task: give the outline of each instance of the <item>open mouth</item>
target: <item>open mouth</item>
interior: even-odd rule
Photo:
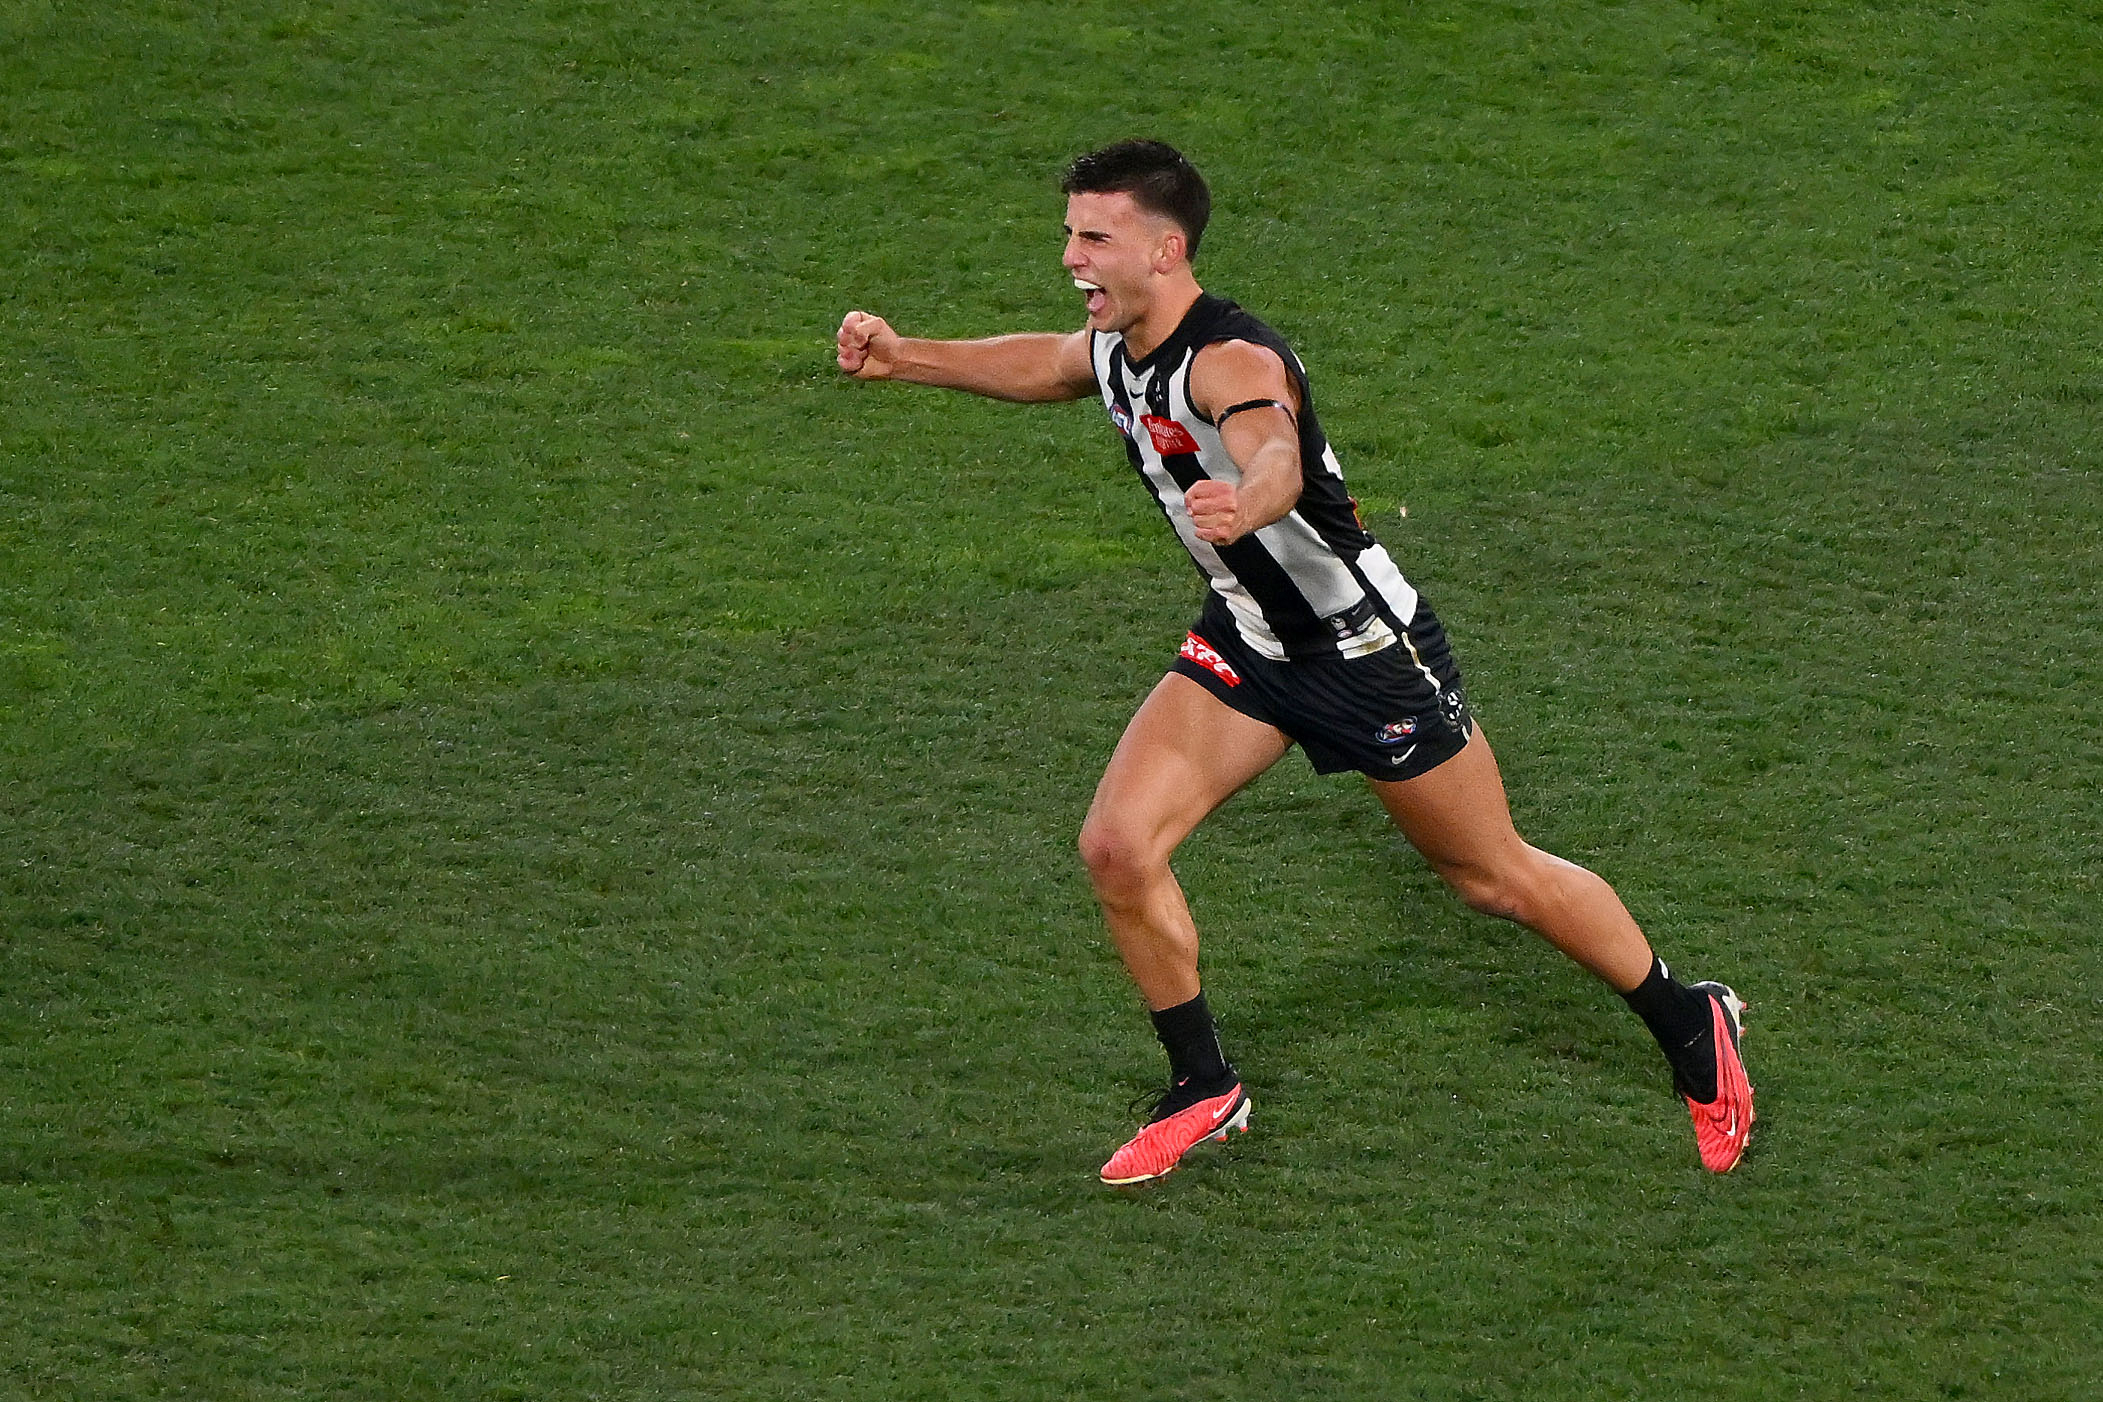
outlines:
[[[1100,286],[1075,276],[1074,285],[1084,293],[1084,300],[1088,313],[1092,316],[1098,313],[1107,301],[1106,295]]]

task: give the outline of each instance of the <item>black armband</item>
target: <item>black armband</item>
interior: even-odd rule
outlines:
[[[1289,418],[1297,425],[1297,419],[1292,407],[1281,401],[1270,399],[1253,399],[1231,405],[1217,415],[1213,422],[1214,429],[1222,427],[1228,418],[1243,411],[1262,408],[1276,408],[1286,413]]]

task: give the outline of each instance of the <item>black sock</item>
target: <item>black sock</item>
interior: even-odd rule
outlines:
[[[1711,998],[1673,979],[1663,961],[1654,955],[1652,967],[1642,984],[1621,996],[1646,1024],[1672,1066],[1676,1088],[1687,1097],[1704,1104],[1714,1101],[1717,1095]]]
[[[1235,1074],[1225,1058],[1204,995],[1200,994],[1184,1004],[1151,1013],[1154,1028],[1170,1059],[1173,1080],[1189,1079],[1194,1089],[1218,1093],[1234,1083]]]

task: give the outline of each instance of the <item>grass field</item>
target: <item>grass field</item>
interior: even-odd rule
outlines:
[[[2103,9],[2082,3],[1841,4],[1219,4],[69,3],[7,0],[0,39],[0,1395],[30,1399],[263,1398],[2095,1398],[2103,1366],[2098,787],[2103,787]],[[1094,1184],[1160,1054],[1101,934],[1071,844],[1101,762],[1196,609],[1195,583],[1095,410],[1018,408],[840,379],[827,346],[851,305],[928,335],[1072,327],[1055,172],[1076,151],[1136,132],[1177,141],[1209,174],[1218,205],[1199,273],[1295,339],[1368,519],[1448,621],[1529,836],[1609,876],[1677,968],[1745,991],[1763,1134],[1738,1173],[1709,1178],[1640,1026],[1552,951],[1449,900],[1357,787],[1288,760],[1199,834],[1178,865],[1208,939],[1209,990],[1257,1103],[1255,1132],[1138,1198]]]

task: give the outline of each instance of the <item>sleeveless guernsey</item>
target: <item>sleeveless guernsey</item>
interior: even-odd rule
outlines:
[[[1280,335],[1232,302],[1203,293],[1171,335],[1147,357],[1132,359],[1121,334],[1098,332],[1091,336],[1092,361],[1102,398],[1135,469],[1250,648],[1273,661],[1366,655],[1395,643],[1416,611],[1417,593],[1365,528],[1347,491],[1337,458],[1320,429],[1304,369]],[[1239,473],[1216,428],[1189,400],[1189,375],[1196,355],[1206,345],[1236,339],[1267,347],[1280,357],[1299,394],[1298,439],[1305,487],[1289,515],[1222,548],[1197,537],[1183,498],[1189,485],[1208,478],[1238,484]]]

